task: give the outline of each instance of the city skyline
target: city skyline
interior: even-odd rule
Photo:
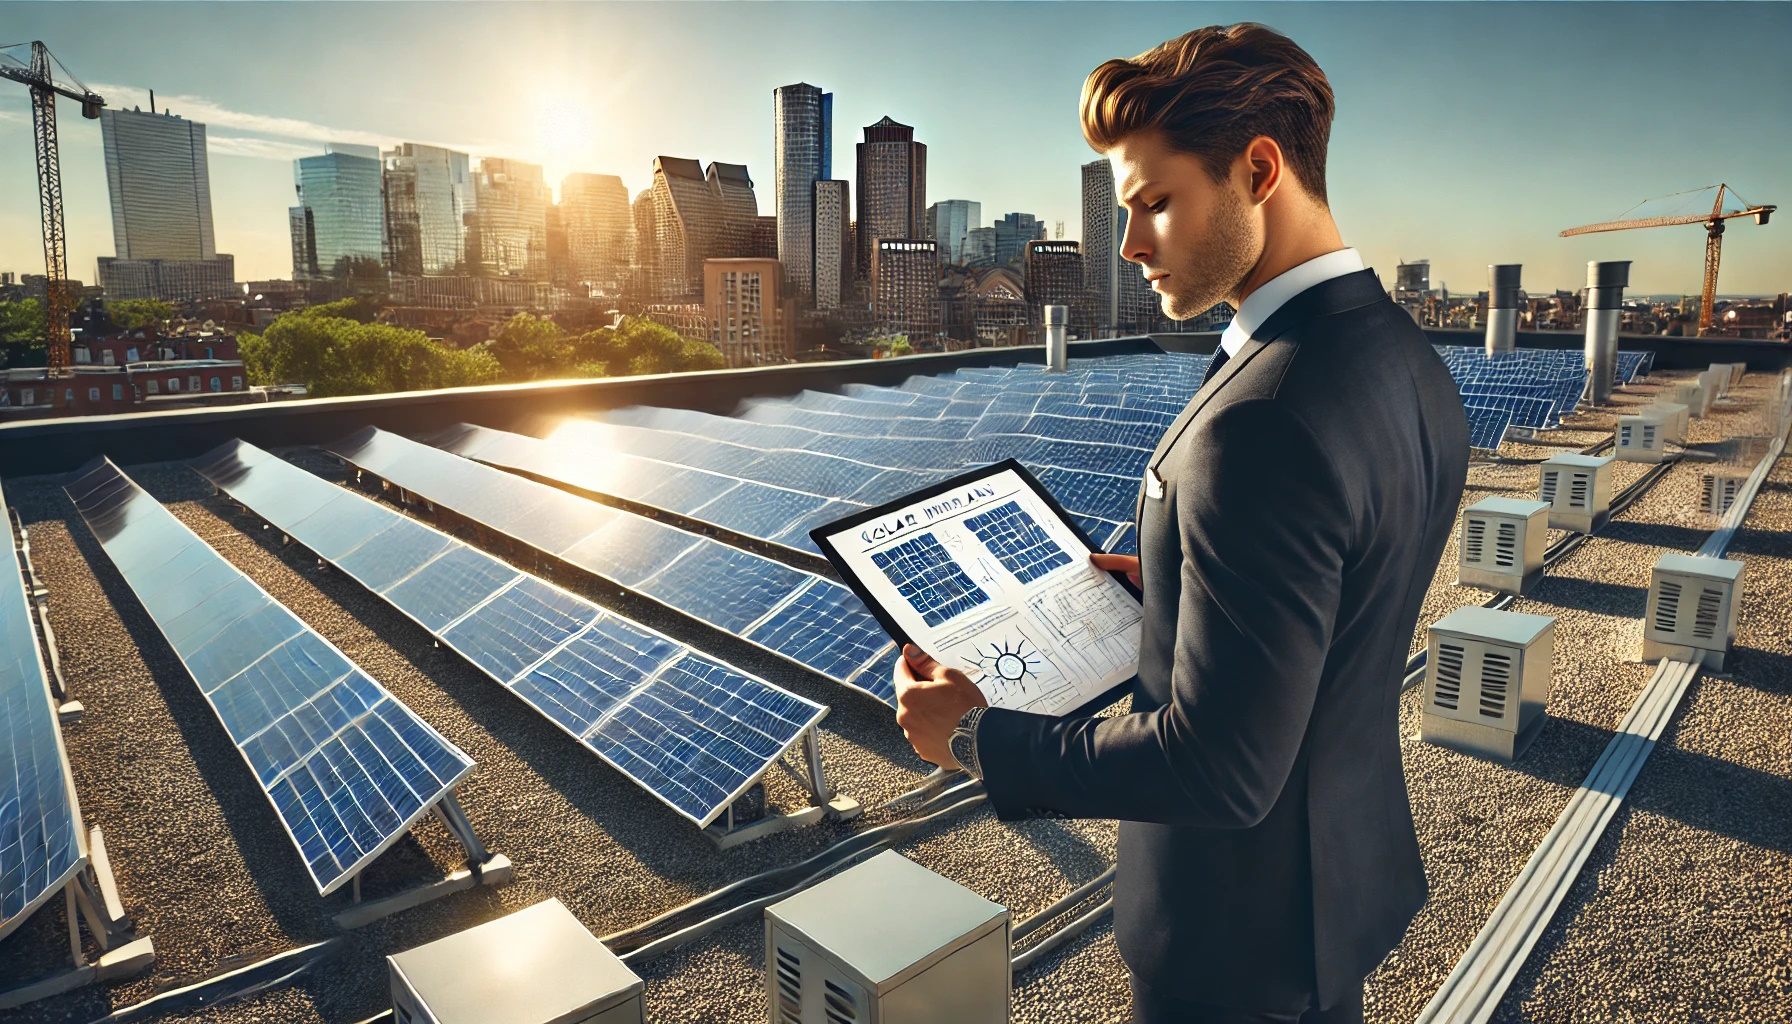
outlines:
[[[239,280],[289,276],[293,159],[324,154],[326,143],[444,145],[473,155],[541,163],[550,188],[572,172],[619,175],[633,197],[650,183],[658,154],[746,165],[757,183],[759,213],[774,209],[772,89],[804,80],[834,95],[832,147],[839,152],[884,115],[913,126],[929,150],[927,201],[976,200],[990,223],[1017,210],[1066,224],[1066,239],[1079,237],[1081,164],[1093,158],[1076,127],[1075,100],[1084,74],[1104,57],[1132,54],[1198,24],[1259,19],[1295,37],[1326,69],[1340,98],[1327,177],[1341,231],[1390,286],[1398,259],[1430,258],[1433,284],[1468,293],[1484,289],[1487,263],[1522,262],[1528,291],[1578,287],[1588,259],[1632,259],[1632,294],[1697,292],[1704,250],[1697,226],[1557,239],[1560,228],[1612,217],[1646,197],[1727,181],[1751,201],[1783,204],[1792,192],[1792,140],[1773,130],[1776,98],[1792,92],[1792,72],[1771,53],[1792,13],[1776,4],[1744,9],[1761,30],[1709,39],[1692,31],[1710,11],[1686,5],[1350,5],[1152,5],[1120,20],[1107,5],[901,7],[896,5],[776,7],[680,6],[681,18],[649,5],[455,6],[455,19],[416,19],[419,6],[359,5],[361,35],[341,37],[339,20],[306,4],[211,6],[108,7],[94,32],[95,6],[0,4],[19,38],[40,38],[115,109],[155,105],[207,125],[218,251],[235,252]],[[114,255],[99,130],[68,104],[59,106],[71,276],[92,283],[98,257]],[[1772,293],[1792,288],[1792,248],[1768,228],[1741,223],[1726,234],[1721,294]],[[34,188],[0,195],[0,270],[41,273],[41,236]],[[30,122],[24,89],[0,89],[0,180],[32,181]],[[440,54],[477,45],[482,53],[534,47],[528,81],[438,71]],[[857,37],[877,38],[898,53],[905,38],[928,38],[939,73],[905,76],[836,44]],[[183,58],[181,48],[227,53],[257,47],[256,74],[218,75],[218,64]],[[577,46],[599,29],[640,41],[594,67]],[[676,54],[689,75],[656,77],[652,54]],[[835,174],[858,192],[854,168],[836,156]],[[1637,45],[1639,37],[1674,41],[1671,55]],[[942,45],[934,32],[948,22],[962,31]],[[984,95],[969,105],[953,74]],[[330,34],[329,57],[308,43]],[[280,50],[257,43],[262,35],[287,41]],[[998,30],[1012,46],[981,44]]]

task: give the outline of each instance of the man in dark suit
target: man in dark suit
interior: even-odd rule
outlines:
[[[1004,820],[1045,812],[1121,820],[1114,912],[1117,943],[1132,973],[1136,1021],[1361,1021],[1364,978],[1399,941],[1428,893],[1402,773],[1397,708],[1404,662],[1423,599],[1457,514],[1467,468],[1468,428],[1455,385],[1424,336],[1341,239],[1325,200],[1324,164],[1334,99],[1323,73],[1295,43],[1257,24],[1203,28],[1130,60],[1108,61],[1088,77],[1081,104],[1085,137],[1110,159],[1128,216],[1122,255],[1140,266],[1170,316],[1184,320],[1227,298],[1239,309],[1197,394],[1160,441],[1141,482],[1137,558],[1097,554],[1097,567],[1131,572],[1144,593],[1140,664],[1129,715],[1066,719],[991,708],[968,678],[911,646],[898,666],[899,722],[922,758],[982,776],[993,807]]]

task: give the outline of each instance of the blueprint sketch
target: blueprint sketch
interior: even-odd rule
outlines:
[[[1088,564],[1089,549],[1016,471],[992,468],[990,475],[906,505],[894,505],[889,513],[827,535],[828,543],[872,598],[912,641],[937,658],[966,672],[994,706],[1050,714],[1070,712],[1132,677],[1137,670],[1141,610],[1137,600],[1112,577]]]

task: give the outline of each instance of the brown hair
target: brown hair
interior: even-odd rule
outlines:
[[[1322,203],[1326,203],[1325,158],[1335,106],[1331,84],[1311,56],[1290,39],[1260,24],[1247,22],[1229,26],[1210,26],[1194,30],[1130,59],[1111,59],[1101,64],[1086,78],[1079,105],[1084,138],[1097,150],[1109,150],[1124,137],[1144,130],[1161,130],[1170,148],[1198,156],[1216,182],[1224,182],[1234,159],[1254,136],[1274,138],[1304,190]]]

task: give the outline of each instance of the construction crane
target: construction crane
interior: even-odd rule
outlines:
[[[1706,256],[1698,330],[1699,335],[1706,335],[1711,328],[1723,234],[1726,220],[1751,215],[1757,224],[1766,225],[1776,205],[1751,205],[1726,184],[1721,184],[1644,200],[1616,219],[1563,230],[1560,237],[1627,229],[1703,223],[1707,229]],[[1672,208],[1657,215],[1630,216],[1651,203],[1662,203]],[[1716,193],[1709,212],[1703,212],[1703,202],[1687,198],[1713,189]]]
[[[97,120],[105,101],[66,70],[41,41],[0,46],[0,78],[18,82],[30,88],[33,115],[38,184],[42,219],[47,283],[45,303],[48,374],[53,377],[66,368],[69,361],[70,334],[69,323],[73,305],[68,280],[55,108],[57,94],[80,102],[83,117]],[[29,46],[28,62],[19,58]]]

